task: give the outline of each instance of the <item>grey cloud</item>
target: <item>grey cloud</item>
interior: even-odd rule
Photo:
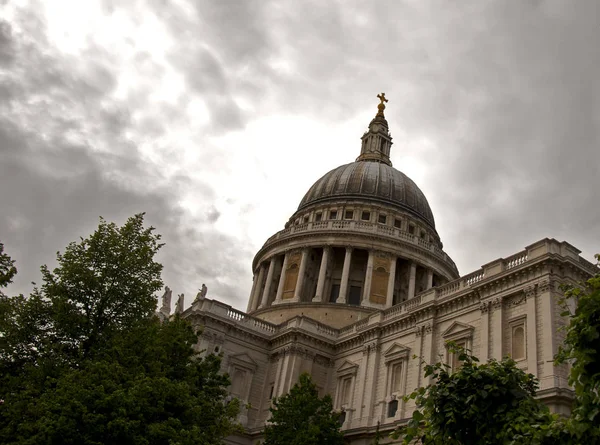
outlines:
[[[133,213],[146,212],[148,224],[155,226],[166,244],[158,257],[165,265],[163,278],[175,291],[188,293],[197,286],[196,281],[203,279],[211,287],[213,295],[222,295],[237,303],[246,297],[249,260],[241,256],[233,238],[218,233],[214,225],[220,214],[212,205],[202,218],[195,220],[180,205],[179,196],[193,185],[191,179],[180,171],[166,179],[159,166],[144,161],[137,149],[126,136],[128,130],[144,131],[151,137],[159,137],[164,130],[157,123],[163,115],[156,116],[154,122],[133,123],[132,110],[145,106],[146,96],[139,91],[125,107],[109,97],[116,84],[112,56],[104,49],[92,48],[85,64],[77,63],[79,71],[69,64],[69,57],[55,52],[39,28],[41,20],[24,15],[20,24],[37,28],[10,43],[16,54],[4,76],[10,85],[1,104],[0,133],[0,201],[3,207],[0,219],[0,238],[17,262],[19,273],[10,291],[27,293],[31,288],[30,281],[39,281],[39,266],[46,263],[53,267],[55,252],[64,248],[67,243],[93,232],[100,217],[121,223]],[[193,182],[197,198],[208,201],[216,199],[210,184]],[[207,265],[205,277],[197,277],[197,264]],[[214,263],[226,261],[230,264],[230,270],[215,268]]]
[[[209,136],[242,129],[255,115],[276,114],[302,115],[325,123],[341,123],[370,108],[375,111],[375,94],[384,90],[390,99],[386,113],[395,141],[391,158],[401,171],[408,155],[425,162],[428,168],[419,184],[430,200],[442,240],[464,274],[499,256],[509,255],[545,235],[567,240],[580,247],[589,258],[598,248],[600,211],[593,198],[599,186],[600,54],[593,43],[599,41],[598,2],[582,1],[574,5],[551,1],[502,3],[352,2],[190,2],[194,15],[166,2],[153,1],[148,4],[168,28],[175,43],[166,57],[185,78],[187,91],[179,103],[152,110],[147,97],[160,70],[147,55],[139,55],[140,86],[123,104],[96,105],[115,88],[115,68],[109,49],[96,48],[84,72],[71,72],[67,56],[54,54],[44,35],[43,20],[33,13],[25,19],[32,31],[24,43],[15,41],[14,33],[2,28],[0,53],[10,66],[9,86],[0,86],[1,96],[14,105],[13,118],[3,124],[14,151],[2,158],[17,174],[18,193],[30,206],[9,197],[12,209],[1,224],[17,239],[59,231],[61,223],[79,235],[85,225],[73,222],[91,214],[83,235],[95,227],[98,208],[108,219],[148,208],[148,218],[164,233],[167,246],[162,253],[167,283],[177,292],[188,292],[206,281],[210,294],[241,305],[251,284],[249,267],[253,252],[244,243],[219,234],[212,225],[223,220],[212,205],[217,195],[210,185],[192,181],[183,174],[166,183],[157,167],[140,162],[136,147],[126,141],[125,132],[134,127],[160,146],[160,136],[173,127],[190,97],[200,97],[208,107],[211,124],[197,144],[201,166],[215,170],[227,164],[227,155],[212,145]],[[192,187],[207,210],[195,220],[177,205],[179,193]],[[42,213],[38,194],[65,213]],[[164,158],[177,163],[179,147],[162,147]],[[151,109],[145,121],[133,122],[132,112],[137,109]],[[256,108],[252,115],[240,109],[235,102],[242,97]],[[35,111],[26,101],[35,96],[47,100]],[[83,137],[78,141],[67,141],[61,136],[71,131]],[[95,145],[109,147],[110,154],[91,154]],[[339,164],[352,160],[358,152],[357,144]],[[139,183],[154,185],[142,194]],[[314,166],[314,181],[324,169]],[[118,181],[131,177],[135,187]],[[35,244],[27,243],[30,254],[36,254]],[[54,188],[63,199],[47,195]],[[105,1],[107,11],[118,7]],[[48,224],[34,226],[44,217]],[[365,128],[356,128],[357,139]],[[417,142],[427,139],[426,148]],[[42,130],[51,136],[43,140]]]

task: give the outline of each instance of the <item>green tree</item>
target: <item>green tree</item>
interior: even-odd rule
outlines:
[[[481,445],[555,443],[555,429],[559,428],[555,418],[543,404],[534,398],[537,387],[537,380],[517,367],[514,361],[508,358],[501,361],[491,360],[484,364],[479,364],[477,358],[451,343],[449,348],[458,355],[463,365],[452,373],[448,364],[440,363],[425,366],[425,376],[431,376],[435,382],[416,391],[406,398],[415,400],[416,408],[411,419],[406,427],[399,429],[393,434],[395,438],[402,437],[405,445],[418,439],[424,444],[467,445],[476,444]]]
[[[570,430],[578,442],[596,443],[600,441],[600,272],[580,285],[565,287],[564,311],[562,316],[570,316],[570,322],[566,330],[566,337],[557,357],[557,363],[571,362],[571,369],[569,382],[575,389],[575,404],[569,424]],[[572,300],[576,306],[574,313],[569,312],[567,304]],[[596,255],[596,259],[600,262],[600,255]]]
[[[11,257],[4,252],[4,245],[0,241],[0,288],[4,288],[11,283],[13,279],[17,272],[17,270],[14,265],[15,261],[11,259]],[[0,290],[0,296],[2,293]]]
[[[161,246],[153,228],[143,228],[143,215],[135,215],[121,227],[101,220],[98,230],[88,238],[68,245],[64,253],[58,255],[58,265],[52,272],[42,266],[43,284],[28,297],[3,298],[0,322],[0,421],[0,444],[108,444],[119,443],[142,444],[217,444],[235,429],[235,418],[239,409],[238,401],[226,402],[228,377],[220,373],[220,359],[212,354],[201,358],[194,349],[198,339],[190,324],[178,318],[162,324],[155,315],[156,301],[155,292],[163,286],[160,277],[161,265],[154,261],[154,255]]]
[[[264,445],[339,445],[343,444],[343,436],[340,430],[339,413],[334,412],[331,398],[328,394],[321,398],[319,397],[317,387],[312,381],[309,374],[305,373],[299,377],[299,382],[292,387],[289,393],[279,398],[275,398],[271,410],[271,418],[265,429],[265,440]]]

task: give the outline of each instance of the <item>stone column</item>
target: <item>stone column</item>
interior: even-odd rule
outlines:
[[[265,269],[264,265],[260,265],[259,267],[258,280],[253,297],[253,302],[254,310],[256,310],[259,304],[261,295],[261,290],[262,284],[264,277]]]
[[[527,368],[528,366],[527,372],[532,374],[536,377],[538,376],[537,361],[537,325],[536,302],[536,292],[535,288],[530,288],[525,290],[527,308],[526,329],[526,344]]]
[[[361,305],[365,306],[369,305],[369,296],[370,296],[373,271],[374,254],[373,250],[368,250],[368,258],[365,277],[364,282],[364,286]]]
[[[267,307],[268,303],[268,300],[271,288],[275,266],[275,257],[272,257],[269,266],[264,291],[263,291],[261,303],[259,307],[260,309]]]
[[[284,256],[281,273],[279,282],[276,295],[276,298],[273,304],[277,304],[281,303],[283,294],[285,279],[286,272],[288,261],[289,256],[287,252],[284,255]]]
[[[409,283],[408,294],[407,299],[411,299],[414,298],[415,294],[416,276],[416,269],[417,265],[413,260],[410,265]]]
[[[315,302],[323,302],[323,295],[325,290],[325,286],[326,274],[329,263],[329,257],[331,249],[329,246],[323,247],[323,252],[318,278],[317,286],[316,290],[316,294],[312,301]]]
[[[427,283],[426,290],[431,289],[433,286],[433,271],[432,269],[428,269],[427,272]]]
[[[346,250],[342,273],[340,289],[339,295],[336,303],[346,304],[347,295],[348,291],[348,284],[350,268],[352,253],[352,247],[346,247]]]
[[[388,308],[393,305],[393,296],[395,284],[395,276],[396,272],[397,256],[393,255],[390,264],[390,273],[388,281],[387,294],[386,307]]]
[[[305,247],[302,251],[301,261],[299,269],[297,281],[295,289],[295,293],[293,301],[297,302],[301,301],[302,295],[302,289],[304,284],[305,278],[306,268],[308,260],[308,255],[309,249]]]
[[[254,297],[255,295],[258,278],[256,273],[254,273],[253,276],[253,282],[249,299],[247,307],[247,312],[251,312],[254,308]]]

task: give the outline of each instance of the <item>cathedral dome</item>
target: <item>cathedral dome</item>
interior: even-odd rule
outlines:
[[[302,199],[297,209],[282,229],[270,237],[256,254],[253,263],[254,276],[248,312],[266,321],[279,324],[297,316],[311,318],[325,325],[339,329],[367,316],[374,311],[392,307],[418,297],[421,293],[459,277],[453,260],[444,252],[431,209],[423,193],[411,179],[393,167],[390,158],[392,139],[384,113],[386,98],[382,92],[377,113],[362,136],[360,153],[354,162],[342,165],[330,171],[315,182]]]
[[[340,166],[327,173],[313,184],[301,201],[297,211],[299,211],[313,204],[318,204],[341,199],[366,199],[392,205],[419,217],[435,230],[435,224],[433,214],[425,196],[415,183],[403,173],[385,163],[367,160],[363,161],[359,161]]]

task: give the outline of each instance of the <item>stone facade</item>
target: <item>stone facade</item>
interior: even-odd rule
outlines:
[[[540,379],[539,397],[556,412],[568,413],[572,398],[566,365],[554,366],[553,359],[564,334],[557,328],[563,324],[557,302],[560,284],[580,281],[596,271],[593,265],[579,256],[579,251],[568,243],[546,238],[507,258],[493,261],[474,272],[460,277],[452,259],[444,252],[427,201],[415,184],[391,166],[389,155],[391,140],[381,102],[379,110],[362,139],[361,154],[356,162],[331,171],[313,185],[284,229],[268,239],[253,261],[254,280],[246,314],[211,298],[198,299],[182,315],[203,330],[198,347],[202,352],[223,354],[222,368],[232,377],[231,394],[248,404],[239,417],[247,433],[229,439],[232,444],[255,444],[268,418],[271,398],[285,394],[304,372],[310,372],[321,394],[331,393],[336,409],[344,412],[342,429],[351,444],[369,444],[379,422],[383,431],[390,431],[410,417],[415,406],[401,397],[429,381],[423,375],[422,357],[427,363],[441,359],[456,367],[457,361],[445,346],[450,340],[466,347],[483,360],[511,355],[520,367]]]

